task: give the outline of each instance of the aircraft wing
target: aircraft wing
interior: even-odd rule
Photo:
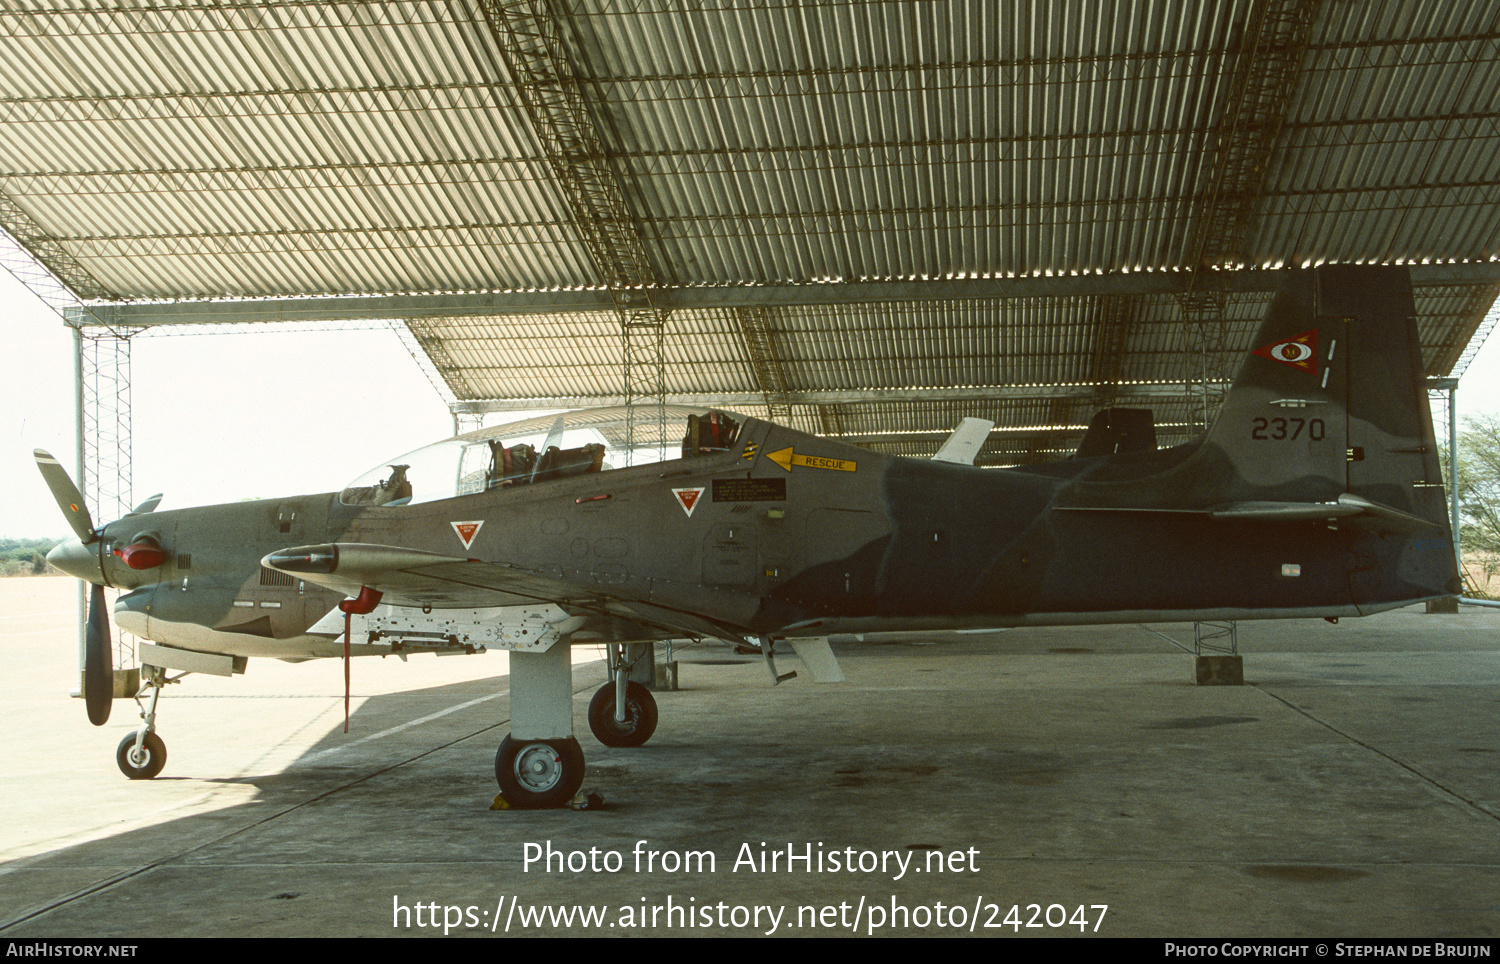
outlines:
[[[567,603],[597,595],[571,584],[500,565],[404,548],[371,544],[345,543],[282,549],[263,558],[262,565],[353,597],[363,586],[378,590],[392,603],[403,605],[475,608],[510,605],[530,605],[540,602]]]
[[[695,616],[615,598],[598,586],[581,584],[502,564],[384,545],[343,543],[281,549],[262,558],[263,566],[354,597],[365,587],[381,592],[387,604],[471,609],[556,603],[571,615],[590,615],[652,629],[664,637],[706,635],[737,639],[737,634]]]

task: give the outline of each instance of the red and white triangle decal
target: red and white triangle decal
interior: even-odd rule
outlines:
[[[483,520],[476,521],[450,522],[466,550],[469,549],[483,524]]]
[[[1317,331],[1315,329],[1282,341],[1255,349],[1251,353],[1309,373],[1315,373],[1318,360],[1317,351]]]
[[[701,487],[687,488],[672,488],[672,492],[688,517],[692,515],[706,487]]]

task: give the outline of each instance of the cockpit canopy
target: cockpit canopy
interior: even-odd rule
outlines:
[[[705,455],[732,448],[744,417],[719,411],[667,405],[663,438],[651,408],[636,408],[635,451],[627,452],[625,445],[627,413],[625,407],[589,409],[529,418],[462,435],[413,451],[364,473],[339,493],[341,502],[351,505],[394,506],[422,503],[521,485],[530,485],[637,464]]]

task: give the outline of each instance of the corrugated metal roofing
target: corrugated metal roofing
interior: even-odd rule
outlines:
[[[1500,10],[1495,0],[1072,0],[1022,5],[980,0],[532,0],[559,23],[567,63],[656,280],[667,286],[820,283],[821,304],[767,308],[766,323],[793,399],[792,418],[804,427],[868,436],[945,430],[966,413],[1016,425],[1080,426],[1111,387],[1194,378],[1180,305],[1163,295],[844,304],[839,282],[1190,270],[1210,199],[1226,165],[1223,136],[1236,112],[1272,126],[1229,266],[1436,259],[1492,261],[1500,257]],[[450,292],[596,287],[600,272],[481,2],[85,0],[0,0],[0,223],[16,237],[52,243],[73,265],[51,265],[84,295],[129,299]],[[458,400],[619,397],[620,327],[608,312],[411,321]],[[764,388],[734,308],[677,310],[665,328],[668,393],[751,396]],[[1446,373],[1459,358],[1496,289],[1456,286],[1418,291],[1430,372]],[[1262,13],[1306,18],[1311,27],[1260,56],[1292,60],[1296,82],[1260,121],[1236,99],[1247,80],[1247,33]],[[1226,304],[1226,349],[1241,349],[1266,298],[1246,293]],[[1193,403],[1151,396],[1160,423],[1191,428]],[[1074,386],[1068,398],[997,394],[1000,386]],[[889,400],[892,390],[945,389],[942,398]],[[1051,435],[1016,445],[997,432],[996,448],[1035,452]],[[1124,319],[1123,341],[1102,337]]]

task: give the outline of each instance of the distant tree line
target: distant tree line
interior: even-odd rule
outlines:
[[[0,576],[39,575],[57,571],[47,564],[45,557],[48,552],[63,540],[57,539],[22,539],[0,538]]]
[[[1500,574],[1500,415],[1489,414],[1465,418],[1458,440],[1458,488],[1461,546],[1466,559],[1477,563],[1477,568],[1491,578]]]

